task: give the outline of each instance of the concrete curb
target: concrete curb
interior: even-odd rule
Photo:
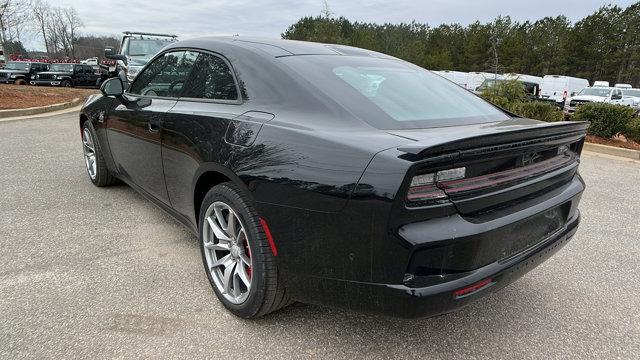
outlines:
[[[640,151],[636,150],[622,148],[604,145],[592,143],[584,142],[584,150],[591,152],[598,153],[631,159],[636,160],[640,160]]]
[[[23,109],[18,109],[0,110],[0,119],[12,117],[17,117],[34,115],[62,110],[80,105],[84,100],[80,98],[76,98],[69,102],[51,105],[39,107],[35,107]]]

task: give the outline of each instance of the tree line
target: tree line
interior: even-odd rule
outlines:
[[[334,17],[327,8],[320,16],[302,18],[291,26],[282,34],[282,38],[349,45],[377,51],[401,58],[425,68],[435,70],[482,71],[504,73],[511,72],[542,76],[548,74],[569,75],[593,80],[606,80],[612,83],[630,83],[640,88],[640,1],[626,8],[610,5],[604,6],[573,24],[565,16],[547,17],[534,21],[517,22],[506,16],[499,16],[489,23],[475,22],[467,26],[456,24],[445,24],[434,27],[420,23],[380,24],[352,21],[342,17]]]
[[[44,44],[45,52],[40,54],[50,58],[64,58],[79,59],[101,55],[106,46],[117,46],[118,42],[117,38],[110,36],[100,36],[84,35],[80,33],[83,23],[76,10],[72,7],[56,7],[43,0],[0,0],[0,42],[3,46],[5,54],[13,54],[25,56],[36,55],[40,52],[33,52],[29,55],[22,43],[22,37],[27,36],[36,36]]]

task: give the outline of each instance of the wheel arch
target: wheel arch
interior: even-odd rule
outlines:
[[[245,183],[234,173],[229,169],[218,164],[203,164],[194,179],[193,186],[193,214],[196,226],[198,226],[201,204],[208,191],[215,186],[225,182],[234,182],[253,202],[253,198],[249,189]]]

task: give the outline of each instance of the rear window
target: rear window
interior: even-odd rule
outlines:
[[[292,56],[280,58],[290,67],[326,94],[363,120],[378,128],[385,129],[420,128],[501,121],[511,118],[497,108],[452,82],[419,67],[398,60],[361,57],[339,56]]]

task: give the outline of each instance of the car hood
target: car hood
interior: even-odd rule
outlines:
[[[46,71],[44,72],[39,72],[38,75],[44,74],[59,75],[72,75],[72,73],[70,72],[56,72]]]
[[[589,95],[579,95],[577,96],[571,97],[570,100],[586,101],[595,102],[603,102],[608,98],[604,97]]]
[[[0,73],[4,73],[19,74],[27,74],[28,72],[29,71],[20,70],[16,70],[2,69],[1,71],[0,69]]]
[[[145,65],[151,60],[152,56],[134,56],[132,57],[128,57],[128,65],[131,66],[140,66],[140,67]]]

